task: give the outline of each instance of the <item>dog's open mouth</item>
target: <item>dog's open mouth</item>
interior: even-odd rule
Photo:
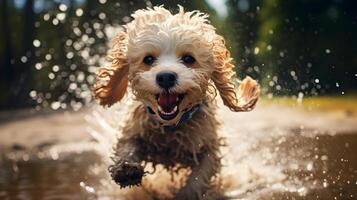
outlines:
[[[183,98],[184,98],[184,94],[172,93],[168,93],[164,92],[157,95],[158,108],[158,112],[161,118],[165,120],[171,120],[175,118],[179,112],[179,105]]]

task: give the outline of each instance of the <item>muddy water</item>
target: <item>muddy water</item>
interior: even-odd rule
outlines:
[[[241,137],[234,137],[228,138],[229,147],[225,159],[226,165],[223,169],[222,176],[227,178],[225,187],[227,195],[232,199],[357,199],[357,133],[341,133],[332,135],[307,131],[296,128],[283,133],[271,135],[263,132],[266,136],[248,141]],[[104,162],[97,150],[91,150],[86,147],[82,152],[71,152],[61,153],[61,148],[53,155],[53,149],[47,148],[30,153],[19,150],[12,150],[0,156],[0,199],[115,199],[119,197],[109,190],[118,190],[111,188],[110,181],[107,177]],[[133,195],[131,199],[142,199]],[[123,196],[118,199],[125,199]]]
[[[45,158],[40,158],[26,154],[21,155],[23,159],[12,159],[7,156],[2,155],[0,162],[0,199],[76,199],[96,199],[93,189],[89,188],[86,184],[96,184],[99,177],[96,177],[91,168],[95,166],[101,159],[93,152],[85,152],[87,153],[75,154],[69,154],[54,159],[49,157]]]
[[[286,187],[276,191],[272,190],[270,194],[262,194],[254,195],[260,199],[357,199],[357,134],[339,134],[334,136],[326,135],[318,135],[312,138],[301,136],[297,136],[290,138],[275,147],[279,152],[274,156],[273,163],[278,163],[284,166],[283,171],[286,176],[282,184],[290,184],[294,185],[293,189]],[[253,189],[253,193],[258,192]]]

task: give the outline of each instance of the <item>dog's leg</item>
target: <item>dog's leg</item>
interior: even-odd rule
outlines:
[[[109,167],[110,174],[115,182],[122,187],[137,185],[140,185],[142,178],[144,174],[144,169],[141,163],[140,155],[139,146],[136,140],[131,138],[127,139],[128,138],[121,138],[118,142],[116,147],[114,156],[113,158],[114,164]]]
[[[193,199],[210,199],[210,197],[206,196],[205,193],[210,187],[211,178],[219,171],[220,165],[220,161],[217,155],[213,153],[206,153],[200,161],[200,163],[192,168],[192,172],[188,178],[187,182],[185,186],[179,190],[174,199],[178,200]]]

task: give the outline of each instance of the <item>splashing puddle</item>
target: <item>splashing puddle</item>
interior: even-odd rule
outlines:
[[[357,150],[357,134],[319,135],[315,137],[307,137],[295,133],[295,135],[259,141],[252,145],[240,145],[238,141],[244,138],[229,138],[229,145],[226,150],[230,154],[226,154],[222,175],[225,179],[224,184],[227,189],[226,194],[232,199],[355,199],[357,195]],[[18,152],[11,152],[0,156],[0,199],[7,199],[96,199],[109,198],[107,186],[115,190],[106,173],[106,168],[100,153],[83,147],[86,151],[80,152],[69,152],[54,154],[52,148],[31,155]]]
[[[258,123],[254,121],[255,129],[244,128],[244,121],[239,127],[231,126],[224,126],[221,131],[225,133],[227,145],[222,148],[223,164],[221,175],[223,181],[222,186],[228,199],[357,199],[357,132],[352,132],[329,134],[320,130],[297,127],[293,128],[259,127]],[[123,116],[123,111],[107,112],[103,113],[95,109],[92,113],[86,117],[89,123],[88,132],[96,141],[82,142],[60,145],[48,145],[44,147],[30,152],[20,149],[4,151],[0,153],[0,199],[151,199],[148,190],[132,189],[134,192],[123,191],[110,180],[107,170],[109,153],[115,139],[113,134],[120,124],[111,122],[122,121],[112,116]],[[228,124],[232,124],[228,120],[224,120]]]

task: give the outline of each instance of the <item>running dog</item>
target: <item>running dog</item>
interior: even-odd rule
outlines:
[[[145,174],[144,167],[146,163],[161,164],[170,171],[177,165],[191,169],[185,185],[176,192],[173,199],[209,199],[206,193],[210,188],[212,180],[220,169],[220,163],[219,148],[221,144],[217,131],[219,124],[215,116],[216,104],[214,100],[218,92],[223,101],[223,104],[235,112],[248,111],[253,109],[259,97],[260,88],[257,82],[248,76],[236,88],[234,67],[230,53],[226,47],[223,37],[217,34],[214,27],[210,23],[207,15],[198,11],[185,12],[183,7],[179,6],[179,11],[175,14],[162,7],[155,7],[137,11],[132,15],[133,20],[124,26],[124,30],[116,36],[108,53],[108,58],[111,63],[110,67],[100,67],[94,87],[94,94],[99,103],[104,106],[110,106],[121,100],[130,86],[135,99],[140,104],[132,110],[130,118],[121,132],[123,136],[118,139],[113,158],[114,164],[110,166],[109,170],[114,181],[122,187],[140,185],[142,178]]]

